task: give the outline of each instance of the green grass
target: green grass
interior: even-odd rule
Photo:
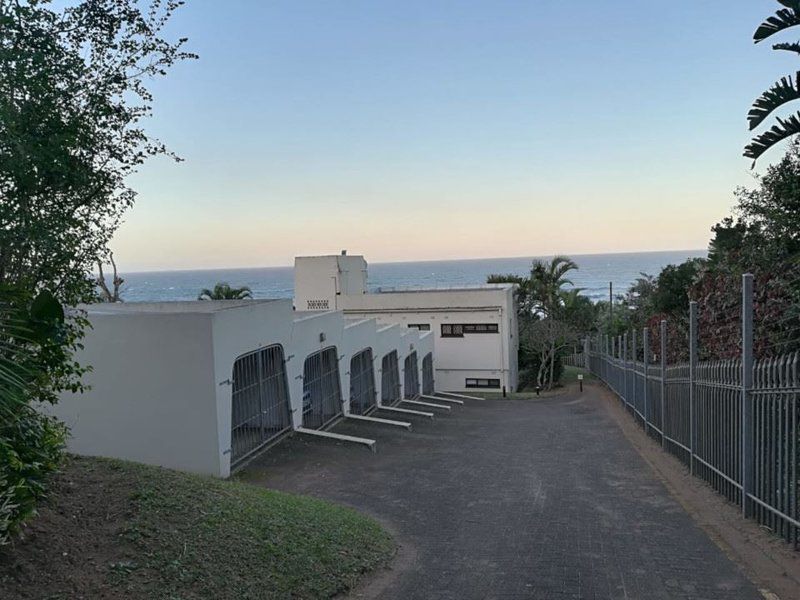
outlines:
[[[111,566],[117,585],[133,593],[158,598],[326,598],[350,589],[363,574],[386,563],[396,550],[393,540],[376,522],[350,509],[312,498],[289,495],[234,481],[225,481],[119,461],[106,461],[112,469],[121,469],[136,481],[130,520],[123,535],[138,551],[141,560]]]

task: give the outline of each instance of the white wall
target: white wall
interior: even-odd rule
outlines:
[[[212,352],[211,314],[149,314],[143,315],[89,314],[91,326],[84,341],[85,350],[77,356],[79,362],[94,369],[84,378],[90,389],[82,394],[64,394],[52,412],[71,428],[68,450],[81,454],[114,457],[201,473],[225,475],[217,427],[218,411],[214,377],[214,358]]]
[[[381,404],[382,392],[382,361],[384,356],[394,350],[398,352],[398,371],[401,377],[401,387],[402,385],[402,373],[400,370],[402,366],[401,358],[402,354],[401,348],[403,344],[403,332],[405,328],[395,324],[379,326],[376,333],[376,340],[374,352],[374,362],[376,378],[376,385],[378,404]]]
[[[500,390],[504,385],[508,391],[516,390],[518,378],[517,356],[518,342],[517,319],[513,287],[507,286],[502,288],[369,294],[357,297],[344,297],[339,300],[348,316],[361,318],[374,317],[381,323],[402,325],[427,324],[434,341],[435,382],[439,390],[466,391],[466,378],[491,378],[500,380]],[[498,325],[498,334],[467,334],[460,338],[441,337],[441,324],[492,323]]]
[[[373,319],[346,322],[343,332],[341,348],[342,354],[340,365],[342,372],[343,387],[342,389],[345,400],[345,413],[350,413],[350,364],[353,356],[368,348],[372,350],[373,366],[375,369],[377,329],[377,321]],[[376,391],[380,387],[374,381]]]
[[[331,256],[296,257],[294,269],[295,283],[294,299],[296,308],[301,311],[318,310],[335,310],[340,308],[339,299],[343,296],[353,296],[365,294],[367,290],[367,264],[363,256],[329,255]]]
[[[214,359],[214,386],[216,397],[221,473],[221,477],[227,477],[230,471],[233,366],[237,358],[252,351],[277,344],[282,347],[285,360],[292,350],[292,325],[294,316],[291,300],[277,300],[267,304],[255,303],[230,310],[222,310],[213,314],[212,342]]]
[[[299,314],[292,323],[291,350],[287,364],[287,374],[290,391],[294,428],[302,427],[303,374],[305,359],[310,355],[320,350],[332,347],[336,348],[339,367],[340,384],[344,400],[347,381],[344,375],[346,368],[341,352],[342,339],[345,320],[341,312],[332,311],[310,314]],[[321,340],[321,333],[325,339]]]

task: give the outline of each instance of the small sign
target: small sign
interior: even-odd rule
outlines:
[[[582,381],[584,379],[584,375],[582,374],[578,374],[577,379],[578,377],[578,380]]]

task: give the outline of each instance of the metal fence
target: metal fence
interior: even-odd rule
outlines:
[[[431,395],[435,392],[434,376],[433,357],[432,353],[429,353],[424,356],[422,363],[422,393],[425,395]]]
[[[389,406],[393,405],[401,400],[401,389],[399,374],[399,363],[397,351],[393,350],[382,357],[381,376],[381,404]]]
[[[404,399],[415,399],[419,394],[419,374],[417,356],[416,352],[412,352],[405,358],[404,365]]]
[[[585,363],[585,358],[584,354],[580,353],[572,353],[561,356],[561,361],[564,366],[583,367]]]
[[[364,415],[374,408],[376,404],[376,396],[372,349],[367,348],[353,356],[350,363],[350,412],[357,415]]]
[[[239,357],[234,363],[232,379],[231,464],[234,468],[247,458],[281,434],[291,428],[291,416],[283,350],[281,346],[275,345]]]
[[[331,347],[315,353],[307,357],[304,364],[303,385],[303,426],[309,428],[323,428],[342,413],[342,402],[337,353],[335,348]]]
[[[652,437],[687,466],[692,474],[702,479],[730,501],[741,506],[743,515],[770,529],[798,548],[800,541],[800,448],[797,441],[800,430],[800,352],[790,352],[767,358],[753,359],[753,278],[747,275],[743,276],[741,318],[741,357],[734,359],[698,361],[697,303],[690,303],[689,317],[688,362],[667,364],[667,321],[660,321],[660,352],[653,352],[649,343],[648,330],[644,328],[638,345],[636,331],[615,337],[599,336],[585,342],[585,366],[608,385],[620,398],[626,408]]]

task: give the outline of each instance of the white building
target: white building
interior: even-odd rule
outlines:
[[[70,426],[69,450],[77,453],[119,458],[222,477],[291,430],[322,430],[338,419],[364,415],[380,407],[422,393],[420,381],[433,380],[434,341],[429,333],[379,325],[375,319],[347,320],[341,311],[295,313],[290,300],[246,300],[240,301],[100,304],[83,307],[91,324],[77,360],[93,369],[84,379],[90,388],[82,394],[65,393],[57,405],[44,407]]]
[[[295,258],[295,306],[297,310],[310,311],[341,310],[348,317],[377,319],[378,323],[402,325],[422,331],[430,331],[434,337],[436,366],[435,371],[436,389],[452,391],[466,391],[478,388],[511,391],[517,390],[518,374],[517,366],[518,344],[517,311],[515,301],[515,286],[511,284],[484,285],[465,288],[396,290],[367,293],[367,264],[363,256],[349,256],[343,253],[334,256],[301,257]]]

